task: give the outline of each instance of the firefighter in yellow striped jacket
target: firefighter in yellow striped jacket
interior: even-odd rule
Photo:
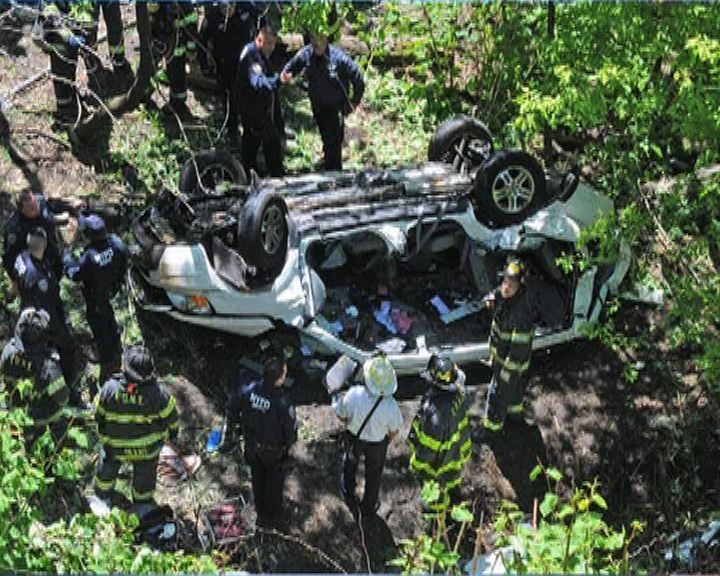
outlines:
[[[68,392],[59,363],[59,356],[48,347],[50,316],[45,310],[30,307],[23,310],[15,328],[15,336],[4,346],[0,360],[0,369],[3,375],[5,389],[10,395],[10,401],[14,406],[29,404],[29,414],[33,421],[33,428],[27,440],[40,436],[48,425],[56,441],[62,436],[65,428],[64,410],[68,400]],[[16,385],[23,379],[32,380],[33,386],[31,390],[23,393]]]
[[[430,506],[434,509],[447,509],[450,503],[459,501],[463,469],[470,457],[472,448],[468,415],[469,401],[464,387],[465,375],[449,358],[431,355],[427,371],[422,374],[430,383],[430,387],[413,422],[408,440],[410,453],[410,469],[423,482],[434,480],[439,484],[441,491],[441,499]]]
[[[534,329],[534,315],[521,280],[524,272],[522,261],[512,258],[506,265],[503,281],[499,288],[490,295],[489,304],[495,311],[492,323],[489,343],[492,366],[492,378],[489,388],[483,423],[484,430],[492,433],[501,431],[508,415],[523,416],[523,399],[526,381],[525,374],[529,367]]]
[[[175,399],[157,380],[153,359],[146,347],[138,345],[127,348],[123,355],[123,373],[114,375],[103,385],[97,400],[96,420],[100,437],[101,449],[95,480],[95,492],[98,497],[107,501],[112,493],[121,464],[130,463],[133,468],[132,497],[135,504],[152,503],[157,479],[157,466],[159,453],[166,440],[172,441],[177,437],[178,421]]]

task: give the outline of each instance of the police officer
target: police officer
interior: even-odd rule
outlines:
[[[257,154],[262,145],[267,169],[271,176],[281,176],[283,172],[281,135],[284,131],[278,96],[278,74],[270,74],[269,58],[273,51],[277,42],[277,30],[269,19],[261,19],[259,30],[254,40],[246,45],[242,50],[238,64],[238,86],[239,108],[243,126],[242,143],[242,159],[246,171],[253,169],[257,172]]]
[[[484,430],[492,433],[501,431],[508,414],[521,416],[523,412],[523,399],[525,387],[525,373],[529,367],[534,329],[534,314],[522,282],[523,264],[519,259],[510,259],[506,266],[502,283],[488,298],[488,306],[494,309],[489,343],[492,366],[492,379],[489,387],[483,423]]]
[[[53,272],[59,276],[62,270],[62,265],[53,216],[49,211],[43,195],[34,193],[28,190],[24,190],[17,196],[16,208],[5,227],[2,262],[4,268],[16,287],[17,275],[15,264],[18,255],[27,247],[26,240],[28,233],[39,226],[45,230],[47,239],[47,247],[45,251],[45,257],[50,263]]]
[[[311,35],[311,44],[304,47],[287,63],[282,72],[280,78],[283,84],[289,83],[299,73],[305,74],[308,81],[309,93],[313,115],[319,129],[323,144],[325,170],[342,170],[342,145],[344,137],[344,118],[358,106],[364,92],[364,82],[362,72],[356,63],[342,50],[330,44],[328,35],[317,32]]]
[[[121,463],[131,463],[133,468],[132,497],[134,504],[152,504],[157,478],[157,466],[160,451],[166,440],[174,441],[178,431],[178,418],[175,399],[157,379],[154,363],[149,350],[140,344],[126,349],[123,355],[123,372],[115,375],[104,383],[97,400],[96,420],[101,444],[100,456],[95,479],[95,492],[101,499],[108,500],[112,494]]]
[[[63,375],[67,384],[70,388],[70,405],[77,407],[83,407],[78,389],[78,372],[76,368],[76,348],[66,318],[60,295],[59,275],[54,271],[50,261],[45,255],[48,242],[45,228],[39,227],[30,231],[26,238],[27,248],[18,255],[15,264],[15,272],[17,276],[19,294],[24,307],[32,307],[45,310],[49,315],[49,323],[52,343],[59,353]]]
[[[354,515],[358,509],[367,516],[374,515],[379,505],[379,490],[389,442],[397,435],[403,424],[403,419],[398,405],[393,396],[397,388],[397,379],[393,366],[385,356],[379,355],[366,361],[362,368],[362,377],[365,384],[353,385],[341,399],[338,395],[333,395],[332,402],[337,414],[346,426],[346,446],[343,454],[341,484],[341,495]],[[362,502],[358,505],[355,491],[357,469],[362,455],[365,459],[365,488]]]
[[[208,55],[211,54],[215,73],[221,87],[225,91],[228,104],[228,136],[231,146],[238,146],[238,125],[239,121],[238,100],[238,85],[237,81],[238,61],[243,47],[255,37],[256,10],[253,2],[221,2],[216,4],[205,6],[205,14],[199,34],[198,62],[205,73],[210,73],[210,66]]]
[[[422,401],[420,409],[414,419],[408,440],[410,455],[410,469],[423,482],[434,480],[439,484],[441,491],[441,498],[429,507],[438,510],[447,510],[451,502],[459,501],[459,489],[462,479],[463,469],[470,457],[472,449],[468,416],[469,402],[464,386],[465,374],[448,358],[433,354],[423,375],[430,387]]]
[[[261,522],[270,525],[275,524],[282,519],[283,493],[286,465],[289,450],[297,439],[297,428],[294,405],[281,390],[287,376],[287,366],[284,357],[277,355],[265,361],[262,380],[255,380],[243,388],[240,395],[240,411],[245,441],[244,447],[246,459],[251,468],[252,489],[258,518]]]
[[[119,331],[111,301],[122,285],[127,267],[127,258],[124,244],[117,235],[107,233],[105,223],[100,216],[92,214],[87,216],[80,215],[77,223],[89,243],[78,260],[74,259],[68,247],[63,253],[63,262],[66,275],[73,281],[82,283],[82,290],[86,305],[86,317],[97,345],[101,370],[99,379],[102,384],[120,368],[121,344]],[[70,232],[74,237],[74,226]]]
[[[3,375],[6,389],[12,390],[11,397],[16,404],[23,400],[15,387],[18,381],[25,379],[33,380],[33,388],[29,393],[29,413],[33,421],[32,438],[39,437],[49,425],[56,442],[60,439],[66,425],[62,414],[68,399],[68,392],[56,355],[48,345],[50,317],[46,311],[30,307],[23,310],[16,325],[14,337],[4,346],[0,360],[0,371]]]

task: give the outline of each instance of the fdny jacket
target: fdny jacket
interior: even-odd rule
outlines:
[[[244,124],[259,128],[268,127],[274,117],[273,108],[279,81],[277,74],[269,75],[269,64],[268,60],[257,47],[254,41],[247,44],[242,50],[238,64],[238,91],[240,103],[240,113]]]
[[[246,450],[252,453],[260,452],[272,454],[278,457],[285,456],[297,438],[296,418],[294,407],[281,390],[272,385],[268,385],[261,381],[254,381],[242,389],[240,400],[240,408],[242,419]]]
[[[20,380],[29,379],[33,381],[33,388],[28,398],[31,417],[36,429],[58,421],[62,416],[63,410],[68,400],[68,391],[56,355],[52,353],[50,349],[43,345],[30,350],[25,350],[17,335],[5,345],[0,358],[0,370],[4,376],[6,389],[13,389]],[[12,397],[15,402],[24,400],[14,392]]]
[[[40,209],[40,215],[32,220],[27,218],[18,210],[13,213],[5,228],[2,260],[3,266],[11,279],[17,280],[17,273],[14,266],[18,255],[27,247],[26,240],[28,232],[34,228],[41,227],[46,231],[48,244],[45,253],[51,264],[52,269],[58,276],[62,269],[53,216],[49,211],[45,199],[39,195],[37,197]]]
[[[74,259],[68,249],[63,253],[63,263],[67,276],[72,280],[83,284],[82,291],[87,303],[106,302],[116,293],[122,284],[127,268],[127,258],[124,244],[117,235],[112,234],[104,238],[93,241],[83,252],[79,260]]]
[[[177,436],[178,426],[178,418],[175,399],[165,388],[153,378],[145,382],[129,382],[124,374],[116,374],[104,384],[98,398],[96,417],[100,439],[104,449],[111,458],[121,461],[134,461],[151,460],[157,457],[166,439],[173,439]]]
[[[342,50],[332,45],[328,45],[326,52],[321,56],[315,55],[312,45],[306,45],[285,66],[284,71],[296,75],[302,72],[306,74],[309,87],[309,94],[313,109],[327,109],[342,110],[347,113],[360,103],[365,88],[362,73],[358,65]],[[352,96],[350,91],[352,86]]]
[[[432,387],[426,395],[413,422],[408,440],[410,452],[410,469],[423,480],[436,480],[444,492],[444,500],[448,500],[448,492],[460,486],[463,468],[470,458],[472,447],[468,417],[469,401],[464,389],[453,392]],[[464,382],[464,373],[458,372]]]
[[[525,291],[521,290],[513,298],[506,300],[500,297],[496,297],[496,309],[491,326],[490,341],[490,352],[493,370],[493,375],[498,386],[520,382],[530,363],[534,327],[533,323],[534,315]]]

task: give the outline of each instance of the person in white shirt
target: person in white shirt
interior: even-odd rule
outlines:
[[[403,424],[403,418],[397,403],[392,396],[397,388],[397,377],[391,364],[385,356],[380,355],[366,361],[362,369],[364,384],[353,385],[343,397],[333,396],[333,405],[340,419],[346,424],[346,441],[342,464],[341,493],[354,515],[359,510],[366,515],[373,515],[379,506],[379,490],[389,442],[397,435]],[[362,500],[359,504],[355,493],[357,468],[362,455],[365,459],[365,488]]]

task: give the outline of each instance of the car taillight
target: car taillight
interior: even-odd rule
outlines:
[[[212,308],[207,298],[201,295],[191,295],[186,297],[188,311],[193,313],[200,314],[212,314]]]

